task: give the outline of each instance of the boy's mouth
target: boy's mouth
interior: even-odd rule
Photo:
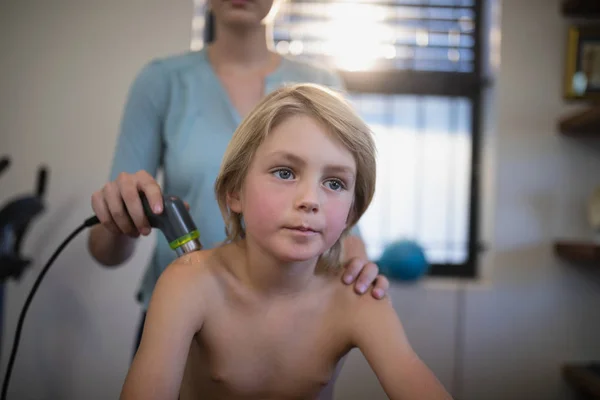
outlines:
[[[307,225],[298,225],[296,226],[286,226],[285,228],[289,230],[292,230],[308,234],[315,233],[319,233],[319,230],[318,230]]]

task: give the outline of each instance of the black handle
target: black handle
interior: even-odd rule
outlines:
[[[1,175],[4,171],[6,169],[9,167],[11,162],[9,157],[7,156],[0,159],[0,173]]]
[[[167,195],[163,195],[163,211],[159,215],[153,212],[144,193],[140,191],[140,196],[146,216],[150,224],[153,228],[157,228],[162,231],[168,241],[172,242],[198,230],[182,200],[175,196]]]
[[[37,195],[40,198],[44,196],[46,190],[47,182],[48,171],[46,167],[42,166],[38,170],[37,191],[36,189]]]

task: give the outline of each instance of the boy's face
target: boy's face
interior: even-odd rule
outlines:
[[[243,215],[247,236],[264,250],[285,262],[307,261],[318,257],[336,242],[347,225],[348,216],[353,202],[356,173],[356,164],[352,154],[330,135],[312,118],[305,116],[293,116],[281,122],[258,148],[248,172],[241,194],[230,200],[231,209]]]

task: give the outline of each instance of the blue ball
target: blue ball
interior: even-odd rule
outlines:
[[[408,281],[414,281],[425,275],[428,272],[430,265],[427,260],[423,249],[419,244],[414,241],[408,240],[398,240],[386,246],[380,259],[378,265],[382,274],[393,280]]]

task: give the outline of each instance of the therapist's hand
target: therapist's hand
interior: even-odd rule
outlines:
[[[163,211],[163,201],[161,188],[155,179],[145,171],[141,170],[132,174],[122,172],[115,181],[109,182],[93,194],[91,199],[93,211],[100,221],[101,225],[115,234],[120,234],[132,237],[146,236],[150,234],[151,228],[148,220],[145,215],[139,193],[140,191],[144,193],[150,206],[157,215]]]
[[[364,294],[370,287],[372,296],[377,299],[381,299],[385,297],[389,288],[389,280],[384,276],[379,274],[379,268],[375,263],[371,262],[364,258],[360,257],[355,257],[348,260],[344,266],[345,270],[342,279],[345,284],[354,284],[355,291],[360,294]]]

